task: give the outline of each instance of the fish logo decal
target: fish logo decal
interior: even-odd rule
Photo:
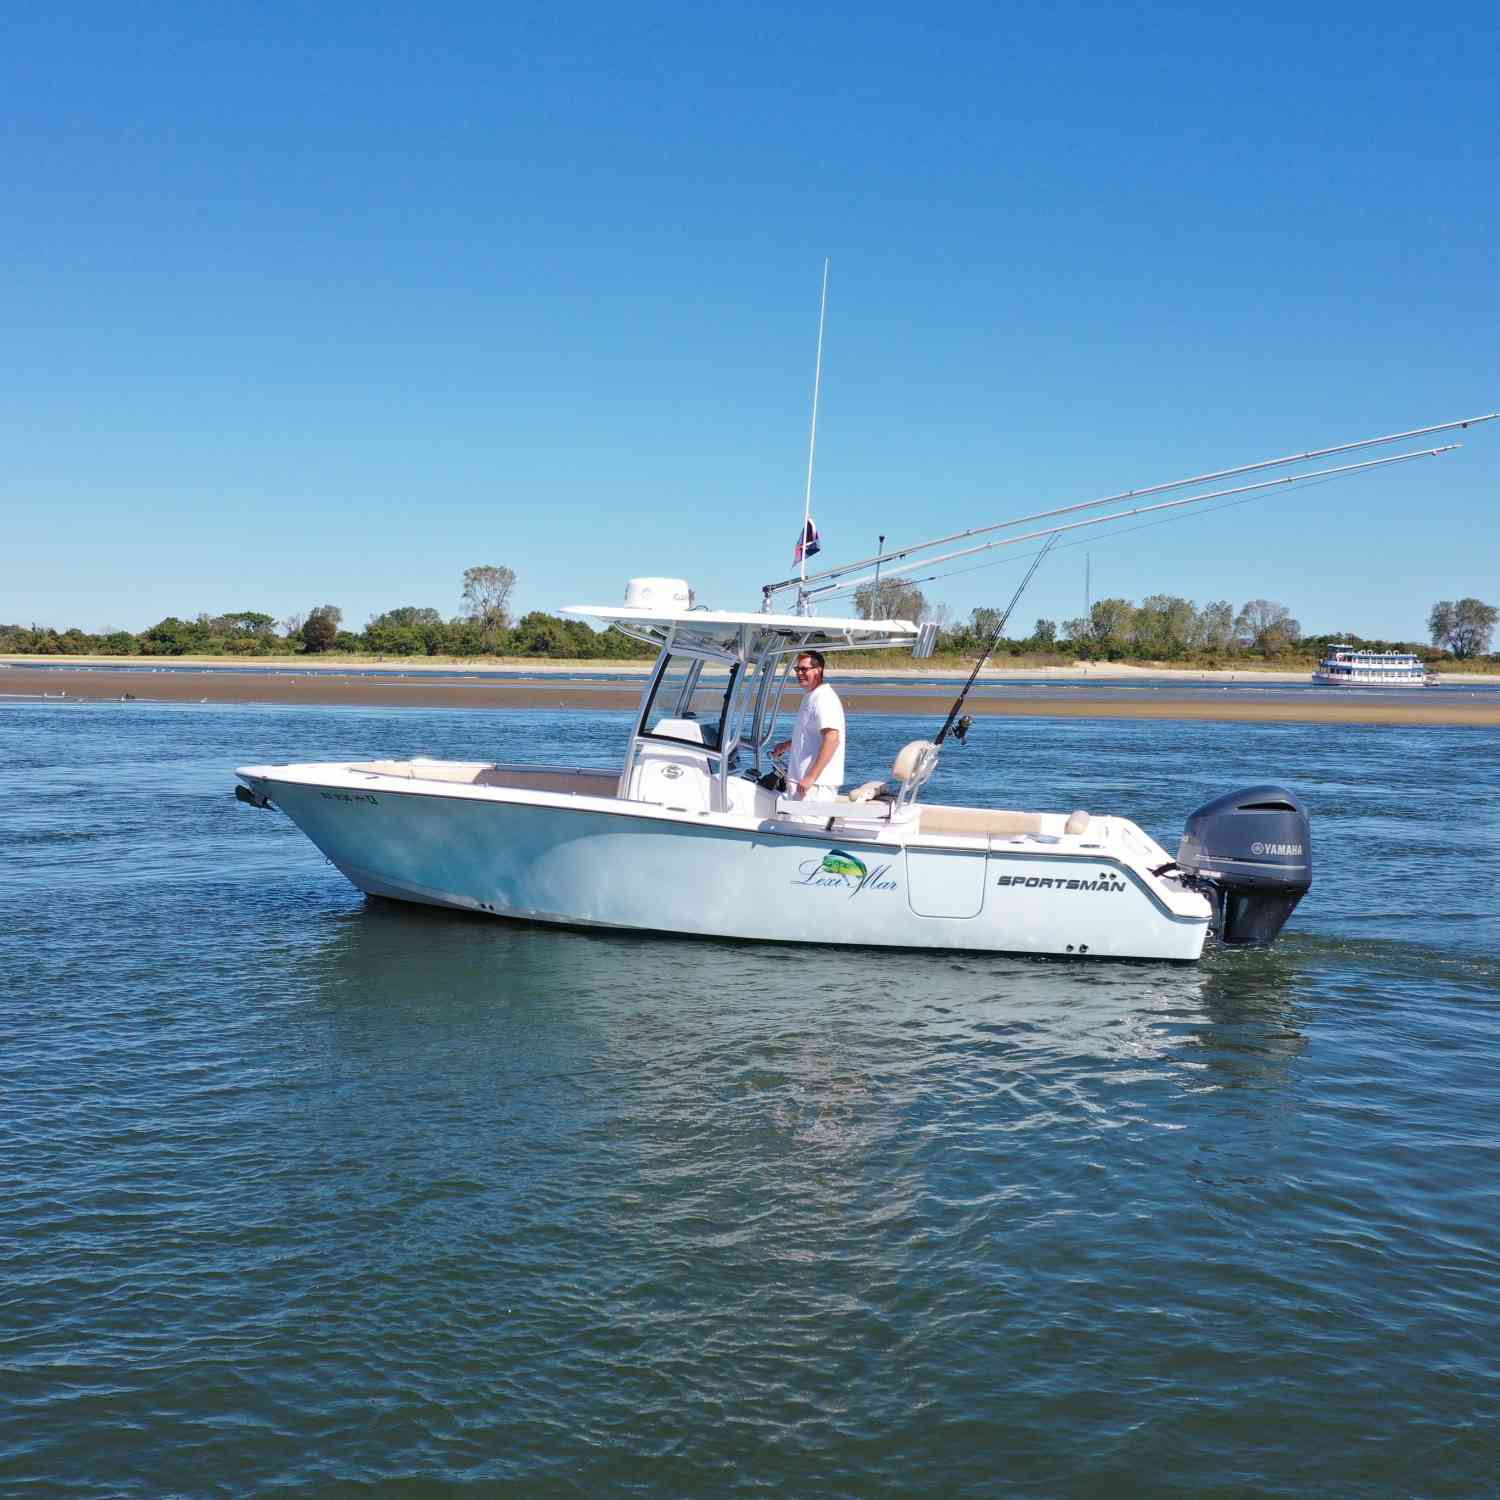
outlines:
[[[866,865],[856,857],[842,850],[834,849],[825,854],[821,863],[821,870],[830,874],[848,877],[857,881],[866,880],[868,873]]]
[[[791,882],[796,885],[818,887],[843,892],[850,900],[868,892],[893,892],[899,889],[897,881],[891,877],[892,866],[888,864],[869,866],[861,859],[845,850],[834,848],[820,858],[815,855],[800,862],[797,868],[797,878]]]

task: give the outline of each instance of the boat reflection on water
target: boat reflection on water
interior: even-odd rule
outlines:
[[[969,1310],[992,1278],[1031,1256],[1089,1256],[1094,1236],[1140,1238],[1137,1221],[1170,1221],[1222,1186],[1254,1207],[1275,1190],[1275,1149],[1301,1048],[1302,975],[1294,948],[1211,956],[1203,965],[1093,964],[592,934],[432,912],[372,899],[325,924],[322,940],[281,955],[303,1003],[274,1024],[302,1027],[296,1050],[309,1072],[279,1107],[355,1208],[402,1255],[471,1256],[565,1304],[586,1284],[590,1313],[619,1333],[659,1336],[661,1310],[697,1298],[822,1358],[827,1316],[853,1318],[860,1344],[892,1336],[871,1305],[924,1306],[890,1284],[939,1281]]]
[[[1318,944],[1284,939],[1274,950],[1215,951],[1201,964],[1113,963],[672,939],[557,929],[412,908],[374,898],[357,898],[326,940],[295,958],[322,1017],[335,1032],[358,1031],[364,1048],[463,1049],[461,1071],[482,1068],[496,1076],[588,1073],[593,1088],[611,1074],[653,1106],[696,1103],[720,1108],[720,1130],[742,1111],[807,1147],[854,1147],[869,1138],[869,1113],[930,1115],[940,1099],[1033,1102],[1039,1124],[1068,1097],[1107,1111],[1110,1092],[1140,1081],[1194,1092],[1209,1087],[1271,1089],[1304,1045],[1303,1024],[1314,990],[1299,953]]]

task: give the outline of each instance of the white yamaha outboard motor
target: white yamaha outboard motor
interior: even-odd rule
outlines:
[[[1311,842],[1308,815],[1296,795],[1284,788],[1265,784],[1228,793],[1201,806],[1188,819],[1176,862],[1190,882],[1213,900],[1217,915],[1215,930],[1219,942],[1229,947],[1270,945],[1311,884]]]

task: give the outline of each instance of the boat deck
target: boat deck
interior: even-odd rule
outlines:
[[[435,760],[419,758],[408,760],[376,760],[352,763],[343,768],[352,773],[424,782],[614,800],[618,798],[619,773],[599,768],[566,769]],[[977,837],[1031,835],[1058,837],[1085,833],[1090,824],[1090,815],[1083,811],[1069,814],[918,804],[915,818],[903,825],[906,833]],[[844,803],[832,817],[879,824],[880,816],[873,804]],[[820,818],[830,804],[819,805]]]

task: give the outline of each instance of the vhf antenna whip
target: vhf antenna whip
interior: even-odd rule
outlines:
[[[800,616],[809,613],[807,592],[805,587],[807,570],[806,564],[807,550],[812,535],[811,498],[813,479],[817,422],[820,390],[829,265],[829,260],[826,256],[823,272],[811,423],[808,464],[805,493],[804,516],[800,543],[798,548],[799,580],[796,611]],[[769,608],[769,596],[765,604]]]

